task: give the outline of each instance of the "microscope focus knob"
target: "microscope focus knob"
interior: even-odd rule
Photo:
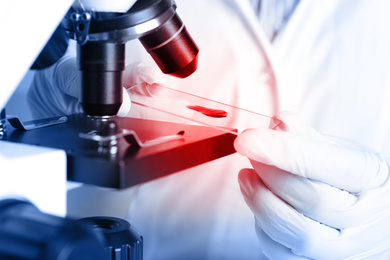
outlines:
[[[143,260],[143,239],[134,228],[130,223],[125,220],[119,218],[109,217],[89,217],[78,220],[88,225],[104,240],[107,259],[112,260]]]

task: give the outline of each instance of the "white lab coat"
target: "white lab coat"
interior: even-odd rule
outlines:
[[[179,14],[200,48],[198,71],[186,80],[168,79],[167,84],[171,87],[179,88],[195,94],[272,116],[280,110],[290,110],[298,114],[306,124],[313,126],[320,132],[352,139],[385,154],[390,150],[390,107],[390,94],[388,86],[390,74],[390,35],[387,31],[390,24],[390,16],[386,13],[390,8],[390,2],[383,0],[366,1],[362,0],[301,1],[288,24],[272,45],[267,41],[247,0],[176,0]],[[89,188],[88,196],[79,196],[81,190],[74,190],[69,193],[70,206],[69,213],[77,216],[103,214],[127,217],[144,237],[144,259],[262,259],[254,227],[254,218],[241,196],[237,180],[237,173],[241,168],[250,166],[247,160],[236,154],[149,183],[118,192]],[[270,61],[277,78],[277,86],[273,84],[273,74],[267,61]],[[134,59],[147,59],[141,52],[132,54]],[[243,118],[243,124],[252,125]]]
[[[388,31],[390,20],[388,12],[390,5],[388,1],[375,0],[371,1],[333,1],[301,1],[284,32],[275,42],[274,48],[278,61],[278,68],[283,76],[279,80],[279,96],[282,110],[295,110],[306,123],[311,125],[323,133],[348,138],[359,142],[381,153],[389,153],[390,131],[390,119],[389,115],[390,107],[390,59],[390,35]]]

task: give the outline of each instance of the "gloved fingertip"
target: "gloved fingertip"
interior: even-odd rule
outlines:
[[[269,128],[274,130],[285,131],[287,131],[286,132],[290,130],[290,125],[297,121],[297,119],[296,115],[291,112],[287,111],[281,111],[280,113],[272,117],[270,123]]]
[[[251,136],[249,133],[250,132],[254,130],[250,129],[246,129],[248,130],[244,130],[235,140],[234,143],[234,147],[237,152],[242,155],[246,156],[247,154],[248,148],[248,144],[252,141],[250,140]]]
[[[305,133],[308,131],[309,127],[303,124],[299,118],[298,117],[298,116],[291,112],[287,111],[283,111],[278,114],[272,117],[270,122],[269,129],[286,132],[295,133]]]
[[[273,116],[271,119],[269,127],[269,129],[276,130],[286,131],[287,130],[287,126],[281,119],[276,116]]]
[[[125,117],[129,112],[131,107],[131,100],[129,95],[126,89],[124,88],[123,87],[122,100],[122,104],[117,114],[117,116],[121,117]]]
[[[242,155],[253,159],[252,156],[262,155],[262,149],[264,136],[268,136],[267,131],[271,131],[267,129],[248,129],[244,131],[235,139],[234,144],[234,146],[237,152]]]
[[[167,81],[166,75],[162,73],[160,69],[159,69],[155,66],[139,64],[137,71],[137,77],[143,81],[151,85],[152,84],[156,83],[162,85],[166,85]]]
[[[238,180],[242,194],[247,198],[251,198],[254,193],[256,193],[256,191],[259,186],[262,183],[259,177],[254,169],[245,168],[240,171],[238,175]]]
[[[237,152],[242,155],[247,157],[252,160],[262,163],[270,165],[274,165],[275,161],[279,156],[280,150],[283,145],[284,138],[282,138],[281,134],[273,130],[267,129],[257,128],[259,129],[252,129],[246,130],[237,137],[234,143],[234,146]]]

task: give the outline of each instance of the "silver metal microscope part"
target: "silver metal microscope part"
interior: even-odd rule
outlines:
[[[183,130],[175,134],[157,137],[157,138],[142,141],[138,136],[136,132],[132,130],[125,129],[121,129],[118,133],[106,136],[99,135],[97,131],[95,130],[85,133],[79,133],[79,137],[81,138],[98,142],[99,146],[104,146],[100,149],[106,148],[109,146],[116,146],[118,139],[123,138],[131,145],[138,147],[148,147],[172,141],[182,140],[185,133]],[[100,151],[107,151],[107,149],[103,149],[105,150]]]
[[[0,140],[4,138],[6,135],[6,115],[5,108],[1,110],[0,115]]]
[[[18,117],[14,116],[10,116],[6,118],[8,121],[14,128],[26,131],[40,128],[45,127],[51,126],[63,123],[64,123],[69,119],[65,116],[63,116],[55,118],[48,118],[50,119],[32,121],[23,123]]]
[[[154,30],[158,28],[165,23],[175,15],[175,9],[173,5],[171,8],[170,8],[162,14],[150,20],[127,28],[103,32],[93,33],[88,33],[91,21],[91,13],[86,11],[80,14],[76,13],[72,14],[71,20],[72,19],[75,32],[71,34],[71,38],[76,39],[80,45],[88,41],[95,42],[106,42],[104,41],[113,42],[117,41],[121,42],[125,42],[139,38]],[[80,26],[82,26],[82,30],[80,30]]]

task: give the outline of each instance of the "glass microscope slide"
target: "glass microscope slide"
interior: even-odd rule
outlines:
[[[251,128],[268,128],[271,120],[270,116],[265,115],[244,109],[219,102],[167,87],[157,84],[151,85],[136,85],[128,90],[132,103],[132,107],[128,116],[131,117],[155,120],[202,125],[207,126],[236,134],[240,134],[243,130]]]

